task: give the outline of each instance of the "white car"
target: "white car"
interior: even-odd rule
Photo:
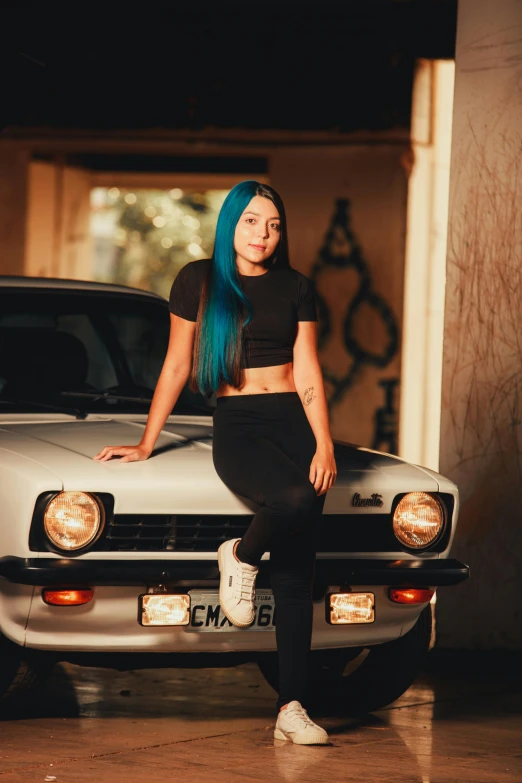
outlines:
[[[92,461],[104,445],[138,443],[167,347],[169,328],[168,303],[159,296],[122,286],[49,279],[0,277],[0,694],[5,698],[40,681],[56,661],[109,665],[119,669],[158,666],[220,666],[255,660],[271,685],[277,682],[274,606],[264,557],[257,582],[255,623],[244,631],[231,626],[218,607],[217,548],[222,541],[242,534],[256,509],[255,503],[231,492],[216,475],[212,458],[212,413],[216,398],[207,399],[184,389],[147,462]],[[458,487],[441,475],[393,456],[334,440],[338,476],[325,501],[316,567],[311,668],[312,694],[338,699],[345,712],[375,709],[397,699],[412,682],[430,645],[435,588],[458,583],[468,577],[468,566],[448,557],[458,516]]]

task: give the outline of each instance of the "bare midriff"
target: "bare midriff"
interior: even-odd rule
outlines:
[[[250,394],[271,393],[296,391],[293,375],[293,363],[289,362],[282,365],[254,368],[244,368],[244,375],[245,382],[241,389],[227,384],[222,384],[216,392],[216,397]]]

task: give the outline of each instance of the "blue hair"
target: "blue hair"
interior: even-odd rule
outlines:
[[[234,248],[234,236],[238,221],[253,197],[260,195],[270,198],[278,208],[282,226],[276,257],[271,260],[278,265],[288,265],[288,254],[286,238],[286,222],[283,204],[277,193],[270,187],[253,180],[248,180],[239,183],[229,192],[221,208],[217,222],[213,255],[208,278],[202,294],[203,304],[197,331],[191,385],[193,390],[209,396],[224,382],[236,387],[240,385],[241,371],[242,330],[251,320],[253,313],[250,303],[241,288],[236,262],[236,252]]]

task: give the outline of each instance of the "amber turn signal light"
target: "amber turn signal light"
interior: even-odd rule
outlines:
[[[88,588],[82,589],[53,589],[45,588],[42,592],[42,599],[47,604],[57,606],[77,606],[86,604],[90,602],[94,595],[94,591]]]
[[[429,603],[436,591],[432,589],[404,588],[389,588],[389,597],[391,601],[402,604],[416,604]]]

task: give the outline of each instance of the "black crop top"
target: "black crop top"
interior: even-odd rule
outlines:
[[[294,344],[297,332],[297,321],[317,321],[314,284],[307,276],[292,268],[270,268],[267,272],[257,276],[239,275],[242,289],[252,305],[253,315],[249,324],[244,328],[243,351],[240,366],[249,368],[281,365],[292,361]],[[187,263],[179,272],[172,285],[169,300],[169,310],[177,316],[196,322],[202,284],[211,259],[203,259]]]

